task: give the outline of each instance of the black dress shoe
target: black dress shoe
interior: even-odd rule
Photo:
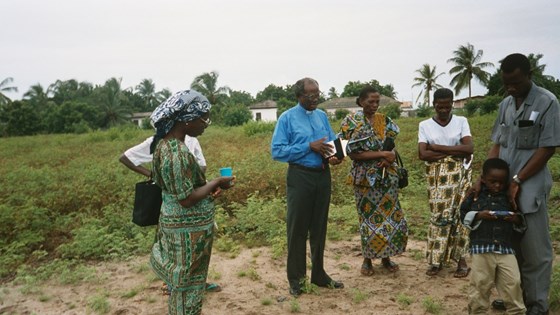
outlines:
[[[497,299],[493,301],[491,305],[492,305],[492,308],[496,310],[500,310],[505,311],[506,309],[506,307],[504,301],[500,299]]]
[[[293,296],[295,297],[299,297],[302,293],[302,291],[300,287],[290,287],[289,293]]]
[[[315,284],[320,287],[324,287],[336,289],[340,289],[344,288],[344,284],[343,283],[338,281],[330,280],[330,281],[324,284]]]

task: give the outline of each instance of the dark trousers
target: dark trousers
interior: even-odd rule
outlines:
[[[549,228],[549,224],[548,211],[544,205],[536,212],[524,215],[527,223],[527,229],[525,233],[521,238],[517,239],[514,248],[521,273],[523,294],[526,306],[529,314],[544,314],[549,308],[548,298],[550,288],[554,253]]]
[[[325,285],[331,282],[323,267],[323,256],[325,245],[328,215],[331,192],[331,176],[328,168],[320,172],[300,169],[290,166],[287,173],[287,243],[288,248],[287,267],[287,276],[291,287],[298,286],[301,279],[306,277],[306,246],[308,234],[310,243],[312,268],[311,277],[311,282],[318,285]]]

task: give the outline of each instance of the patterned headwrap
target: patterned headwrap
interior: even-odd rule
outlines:
[[[186,122],[194,120],[202,116],[210,111],[211,105],[207,98],[200,93],[194,90],[184,90],[174,94],[157,107],[152,113],[150,118],[152,126],[156,128],[156,133],[154,137],[154,142],[152,145],[155,149],[155,143],[166,135],[172,128],[176,122]],[[153,153],[153,148],[151,150]]]

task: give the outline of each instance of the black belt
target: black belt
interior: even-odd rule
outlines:
[[[323,167],[309,167],[297,164],[291,163],[290,162],[289,166],[295,168],[302,170],[314,172],[322,172],[328,169],[328,164],[325,166],[324,164]]]

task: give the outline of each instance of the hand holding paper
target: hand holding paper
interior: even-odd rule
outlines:
[[[343,140],[343,139],[338,138],[330,142],[325,143],[330,145],[330,150],[324,154],[323,153],[323,157],[328,158],[335,157],[339,160],[341,160],[347,155],[346,150],[346,146],[348,142],[347,140]]]

